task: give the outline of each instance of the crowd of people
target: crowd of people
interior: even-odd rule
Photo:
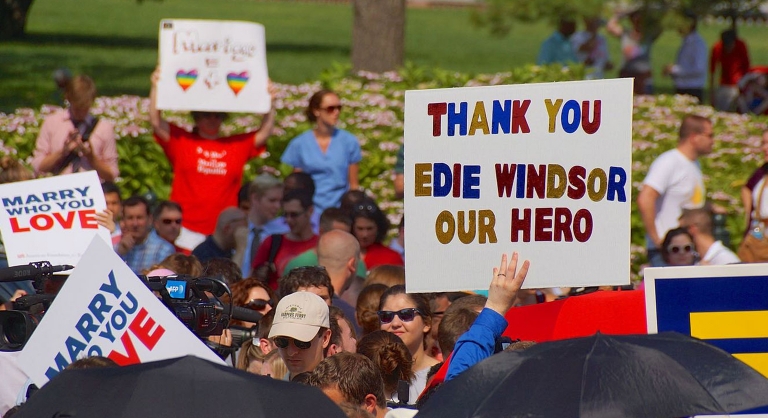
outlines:
[[[383,418],[391,408],[411,409],[424,402],[445,382],[496,351],[496,342],[507,325],[504,315],[510,307],[543,302],[568,294],[561,289],[519,290],[530,266],[513,255],[495,268],[487,297],[464,292],[423,294],[405,292],[404,221],[400,221],[397,238],[385,242],[391,225],[374,198],[359,189],[358,165],[362,158],[359,142],[351,133],[337,127],[343,99],[333,91],[321,90],[310,97],[304,114],[314,126],[291,141],[280,159],[294,169],[284,180],[266,172],[242,186],[243,166],[266,150],[275,120],[274,110],[264,116],[258,130],[222,138],[221,123],[229,115],[221,112],[192,112],[194,127],[190,132],[165,120],[156,105],[159,68],[151,77],[150,117],[155,137],[174,169],[170,200],[154,202],[137,195],[124,199],[114,180],[118,176],[115,137],[111,123],[88,113],[96,94],[93,81],[87,76],[74,77],[65,87],[69,107],[48,116],[41,129],[32,163],[34,174],[7,156],[2,163],[2,182],[23,181],[39,176],[95,170],[101,179],[107,208],[99,223],[110,230],[115,251],[136,274],[155,276],[179,275],[220,277],[233,291],[223,302],[257,311],[262,319],[257,323],[232,320],[229,331],[208,338],[208,344],[238,368],[248,372],[316,386],[354,416]],[[711,152],[715,140],[710,119],[688,114],[681,122],[678,147],[659,156],[645,178],[637,202],[647,233],[649,263],[655,266],[727,264],[743,261],[768,261],[768,246],[763,248],[763,231],[768,214],[765,190],[768,163],[758,169],[743,189],[747,229],[755,242],[746,240],[737,255],[713,235],[714,214],[720,209],[706,202],[705,186],[698,160]],[[562,20],[557,32],[543,44],[540,63],[580,61],[595,68],[592,76],[601,77],[611,66],[599,19],[587,19],[585,32],[575,33],[575,22]],[[635,77],[635,92],[651,92],[650,47],[658,33],[647,33],[640,11],[628,14],[632,26],[625,28],[618,23],[619,15],[607,25],[610,33],[621,38],[624,55],[621,74]],[[664,71],[675,79],[678,92],[702,98],[706,79],[706,51],[692,16],[681,34],[685,37],[677,62]],[[732,31],[726,31],[712,54],[710,73],[721,65],[721,85],[713,97],[730,109],[738,102],[733,87],[749,67],[745,46]],[[2,285],[2,309],[26,290]],[[394,183],[397,195],[403,196],[403,165],[401,148]],[[256,336],[242,340],[235,331],[254,331]],[[768,134],[763,136],[763,147],[768,161]],[[737,68],[736,58],[746,58],[746,64]],[[524,349],[531,343],[522,343],[511,349]]]
[[[761,66],[752,67],[745,42],[737,36],[736,30],[732,28],[723,31],[718,41],[709,48],[697,30],[699,17],[691,13],[684,13],[677,29],[682,39],[675,61],[664,65],[661,75],[672,78],[676,94],[686,94],[697,98],[700,103],[704,103],[706,87],[710,93],[708,99],[710,104],[718,110],[754,114],[764,114],[768,109],[768,68]],[[618,73],[619,77],[634,77],[634,94],[650,94],[654,93],[653,70],[651,63],[651,48],[662,32],[661,21],[646,9],[637,8],[615,14],[607,22],[598,17],[584,18],[584,29],[576,32],[577,24],[573,18],[565,18],[560,20],[556,31],[541,44],[537,61],[540,65],[558,63],[565,65],[572,63],[582,63],[587,69],[589,79],[599,79],[615,67],[610,56],[606,37],[599,31],[604,25],[606,33],[619,39],[622,55]],[[626,18],[628,25],[621,24]]]

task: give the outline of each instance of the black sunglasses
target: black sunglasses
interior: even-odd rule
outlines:
[[[178,225],[180,225],[182,223],[182,219],[162,219],[161,222],[166,225],[171,225],[169,224],[175,223]]]
[[[382,324],[387,324],[392,322],[395,316],[397,316],[402,320],[400,321],[409,322],[414,320],[417,314],[423,317],[423,313],[417,308],[407,308],[397,311],[378,311],[377,314]]]
[[[298,349],[305,350],[311,347],[312,343],[311,341],[307,342],[302,341],[292,338],[279,336],[273,338],[275,345],[279,348],[284,349],[288,347],[292,339],[294,344]]]
[[[677,254],[681,252],[688,253],[692,252],[693,248],[692,245],[689,244],[684,246],[671,245],[667,248],[668,252],[673,254]]]
[[[270,300],[258,299],[254,299],[249,301],[245,304],[245,307],[254,310],[254,311],[258,311],[262,310],[267,306],[273,307],[273,302]]]
[[[321,108],[320,109],[329,113],[331,113],[337,110],[340,111],[342,110],[342,105],[339,105],[335,106],[329,106]]]

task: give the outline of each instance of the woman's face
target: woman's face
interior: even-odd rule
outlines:
[[[764,160],[764,161],[768,162],[768,131],[767,131],[762,134],[762,138],[761,151],[763,152]]]
[[[412,354],[420,347],[423,347],[423,341],[425,333],[430,331],[430,325],[425,324],[424,319],[417,313],[412,321],[403,321],[399,315],[395,315],[391,323],[381,324],[380,329],[394,334],[401,338]],[[381,311],[391,311],[396,312],[408,308],[416,308],[416,306],[406,294],[396,294],[388,297],[382,307]]]
[[[319,109],[314,109],[314,113],[317,119],[317,123],[328,126],[335,126],[338,122],[341,109],[341,104],[340,99],[336,94],[330,93],[322,97]]]
[[[376,238],[378,233],[378,229],[376,223],[370,219],[362,217],[358,217],[354,219],[353,229],[353,233],[358,240],[361,248],[365,249],[376,242]]]
[[[671,241],[667,249],[669,261],[668,265],[675,266],[689,266],[694,264],[694,245],[688,235],[684,234],[674,236]]]

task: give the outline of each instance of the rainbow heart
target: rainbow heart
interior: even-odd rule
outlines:
[[[244,87],[247,82],[248,82],[249,78],[248,72],[244,71],[238,74],[233,72],[227,74],[227,82],[231,90],[237,95]]]
[[[176,74],[176,78],[177,82],[181,88],[185,91],[194,84],[198,76],[198,72],[195,70],[191,70],[187,72],[183,70],[179,70]]]

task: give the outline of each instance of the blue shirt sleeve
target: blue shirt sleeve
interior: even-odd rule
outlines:
[[[507,325],[506,319],[498,313],[488,308],[484,308],[468,331],[461,336],[456,343],[453,351],[451,355],[451,360],[445,380],[446,382],[454,378],[467,369],[482,360],[491,356],[494,352],[496,339],[501,336]]]
[[[351,138],[349,145],[349,165],[354,164],[360,162],[362,158],[361,154],[361,150],[358,139],[354,136],[350,134]]]

